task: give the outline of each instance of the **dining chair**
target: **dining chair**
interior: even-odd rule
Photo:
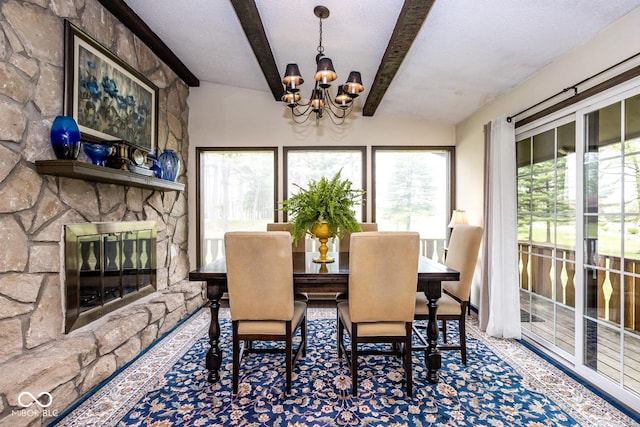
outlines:
[[[240,364],[243,356],[249,353],[284,353],[286,364],[286,391],[290,394],[293,368],[299,357],[306,355],[306,303],[294,300],[293,275],[293,265],[290,233],[282,231],[274,232],[227,232],[224,237],[230,314],[232,322],[232,333],[233,371],[232,375],[233,393],[237,395]],[[256,349],[244,344],[254,341],[284,341],[285,349],[279,348]],[[300,342],[297,348],[293,349],[293,338],[300,329]]]
[[[345,232],[339,239],[339,252],[349,252],[350,248],[350,240],[351,232]],[[378,227],[377,223],[359,223],[362,232],[374,231],[378,231]]]
[[[438,302],[436,317],[440,322],[444,345],[438,345],[438,350],[461,350],[461,362],[466,365],[467,356],[465,319],[469,303],[471,287],[483,231],[482,227],[464,224],[458,224],[453,228],[444,265],[460,272],[460,281],[442,282],[442,295]],[[427,299],[423,292],[418,292],[416,297],[415,320],[428,320],[429,311]],[[459,344],[452,344],[447,342],[447,321],[457,321],[459,330]],[[423,345],[417,346],[413,350],[425,350],[428,345],[427,341],[420,331],[423,327],[416,324],[413,329]]]
[[[269,231],[287,231],[291,235],[293,228],[293,224],[289,223],[268,223],[266,230]],[[306,252],[306,240],[304,235],[301,235],[295,245],[291,239],[292,252]]]
[[[267,223],[267,231],[287,231],[291,235],[293,228],[293,224],[289,223]],[[305,236],[301,236],[295,244],[291,241],[292,252],[297,253],[301,252],[303,253],[305,252],[306,242]],[[310,299],[307,293],[300,292],[296,292],[294,296],[295,300],[306,302]]]
[[[344,354],[350,366],[352,378],[352,394],[357,397],[358,385],[358,355],[370,353],[366,351],[360,351],[358,345],[362,343],[393,343],[393,350],[389,351],[379,350],[375,353],[393,354],[402,356],[405,373],[406,391],[408,396],[412,396],[412,351],[411,344],[416,292],[419,252],[419,234],[415,232],[362,232],[351,235],[349,266],[348,300],[337,304],[338,330],[338,358]],[[351,340],[351,345],[349,350],[344,346],[345,328]]]
[[[339,240],[339,252],[349,252],[351,232],[345,232]],[[378,227],[377,223],[359,223],[361,228],[361,232],[378,231]],[[348,292],[341,292],[336,294],[336,303],[347,301],[348,297]]]

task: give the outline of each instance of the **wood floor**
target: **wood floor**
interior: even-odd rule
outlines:
[[[640,337],[637,333],[627,330],[621,331],[620,326],[610,322],[597,322],[589,321],[588,324],[592,326],[587,333],[594,336],[588,340],[592,343],[587,348],[586,357],[593,356],[592,365],[595,371],[617,383],[623,385],[626,390],[640,396]],[[531,295],[531,302],[528,293],[521,292],[521,301],[522,327],[526,329],[570,354],[575,354],[575,313],[573,309],[560,304],[555,304],[548,299]],[[620,360],[623,353],[624,359]]]

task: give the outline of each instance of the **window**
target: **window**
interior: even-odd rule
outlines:
[[[351,180],[354,189],[366,189],[365,180],[365,147],[349,148],[332,148],[327,149],[313,148],[284,148],[285,166],[285,190],[286,198],[298,191],[297,185],[305,189],[309,180],[318,180],[322,177],[332,178],[337,172],[341,172],[341,178]],[[361,205],[355,212],[360,219],[364,217]]]
[[[258,149],[197,149],[199,165],[198,188],[199,205],[198,234],[199,238],[198,253],[199,265],[205,265],[221,257],[223,253],[223,239],[225,231],[242,230],[266,230],[266,224],[275,220],[276,206],[276,185],[277,181],[276,166],[276,148],[260,148]]]
[[[443,260],[442,249],[445,243],[448,223],[453,195],[453,148],[423,147],[410,148],[396,147],[373,147],[373,197],[373,220],[377,223],[380,230],[409,231],[419,231],[421,238],[421,254],[439,261]]]
[[[296,185],[305,188],[310,179],[318,180],[323,176],[331,178],[340,170],[342,177],[351,180],[354,188],[362,188],[366,191],[362,206],[356,207],[356,216],[360,222],[377,222],[379,230],[415,230],[421,234],[421,253],[437,261],[442,261],[447,232],[447,225],[452,208],[451,201],[454,197],[454,147],[372,147],[372,168],[367,165],[367,148],[363,146],[351,147],[283,147],[282,180],[278,176],[278,149],[274,147],[258,148],[200,148],[196,149],[198,177],[197,258],[200,267],[223,257],[223,233],[233,230],[266,230],[266,223],[287,220],[278,203],[298,191]],[[372,190],[367,190],[367,170],[371,170]],[[337,239],[330,241],[330,250],[335,251],[339,243]],[[314,248],[315,241],[309,240],[306,246],[310,251]]]
[[[298,191],[298,187],[307,188],[307,183],[311,180],[318,180],[323,176],[330,179],[339,171],[343,179],[349,179],[352,183],[352,189],[366,189],[365,147],[329,147],[325,148],[311,147],[284,148],[285,177],[284,190],[287,198]],[[361,222],[365,219],[364,206],[361,204],[355,207],[356,217]],[[338,239],[330,239],[328,243],[329,251],[338,251]],[[313,250],[317,242],[307,236],[307,241],[306,245],[308,250]],[[285,214],[284,221],[288,220]]]

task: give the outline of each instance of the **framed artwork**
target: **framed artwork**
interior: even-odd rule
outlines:
[[[158,88],[144,76],[70,22],[65,19],[65,114],[75,119],[84,139],[92,141],[122,141],[145,152],[154,152],[157,144]]]

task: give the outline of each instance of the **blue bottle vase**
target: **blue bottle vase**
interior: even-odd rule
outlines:
[[[73,118],[69,116],[57,116],[53,121],[50,133],[50,141],[55,154],[58,159],[67,159],[76,160],[79,154],[80,146],[80,132],[77,124]]]
[[[180,160],[174,150],[169,149],[165,149],[160,155],[157,160],[158,165],[161,171],[160,178],[170,181],[175,181],[180,171]]]

